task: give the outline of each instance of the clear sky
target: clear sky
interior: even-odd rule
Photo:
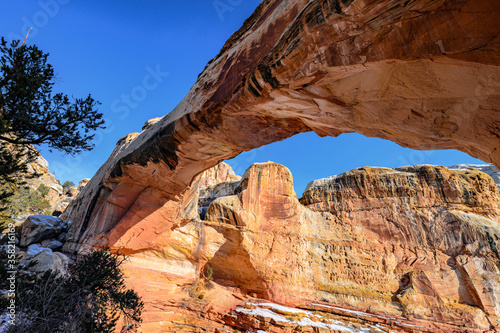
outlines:
[[[67,180],[77,183],[83,178],[90,178],[106,160],[120,138],[131,132],[139,132],[146,120],[164,115],[171,111],[187,93],[208,61],[216,55],[230,35],[239,28],[260,2],[256,0],[216,0],[190,1],[156,0],[140,1],[22,0],[0,0],[0,35],[10,39],[23,39],[28,28],[32,27],[27,43],[36,44],[44,51],[50,53],[49,60],[58,75],[58,82],[54,91],[85,98],[89,93],[103,104],[99,108],[107,122],[107,129],[97,133],[94,150],[75,157],[50,152],[42,146],[42,155],[49,161],[50,169],[62,183]],[[463,153],[455,151],[414,151],[381,139],[367,138],[357,134],[344,134],[337,138],[320,138],[312,133],[306,133],[240,155],[228,162],[240,176],[250,164],[270,160],[286,165],[293,173],[296,191],[299,197],[309,181],[336,174],[364,165],[392,167],[425,163],[449,166],[460,163],[484,163]],[[143,81],[152,73],[156,73],[154,81]]]

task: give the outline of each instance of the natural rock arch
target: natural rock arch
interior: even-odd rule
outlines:
[[[497,0],[436,1],[420,0],[403,3],[392,1],[347,1],[265,0],[226,43],[219,54],[207,65],[186,97],[172,112],[139,134],[131,134],[121,139],[113,153],[62,217],[73,221],[65,250],[77,250],[83,244],[103,238],[110,246],[139,250],[154,248],[182,221],[197,218],[193,208],[196,197],[196,176],[221,161],[235,156],[242,152],[307,131],[313,131],[322,136],[353,132],[391,140],[403,146],[418,149],[457,149],[500,167],[500,66],[499,38],[500,4]]]

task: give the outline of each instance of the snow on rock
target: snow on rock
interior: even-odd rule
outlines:
[[[65,274],[68,266],[69,258],[65,255],[59,252],[46,251],[42,251],[32,259],[37,261],[36,265],[30,268],[30,270],[35,271],[43,271],[48,270],[57,271],[62,274]]]
[[[458,164],[456,165],[450,166],[449,169],[468,169],[472,168],[485,173],[489,175],[493,180],[499,189],[500,189],[500,170],[499,170],[492,164]]]
[[[344,323],[340,321],[317,314],[310,311],[288,307],[273,303],[266,302],[256,304],[252,303],[248,303],[243,307],[236,308],[232,314],[238,318],[237,322],[251,322],[242,318],[242,316],[249,317],[256,319],[260,322],[269,322],[277,324],[281,326],[286,326],[290,325],[294,327],[299,326],[306,328],[314,328],[323,329],[346,332],[383,332],[380,328],[373,326],[362,327]]]
[[[63,245],[63,243],[56,239],[47,239],[43,241],[42,240],[41,245],[44,247],[54,250],[60,249]]]

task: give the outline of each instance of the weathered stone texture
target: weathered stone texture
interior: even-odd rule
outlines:
[[[422,0],[402,3],[391,1],[341,1],[269,0],[262,3],[240,29],[226,43],[219,54],[207,65],[186,97],[173,111],[139,134],[132,134],[120,141],[117,148],[64,216],[74,223],[65,249],[76,250],[83,244],[90,243],[119,224],[125,213],[147,188],[155,188],[157,205],[171,207],[168,214],[184,217],[185,207],[178,202],[191,203],[181,198],[193,192],[189,188],[196,176],[221,161],[235,156],[240,153],[302,132],[313,131],[322,136],[353,132],[391,140],[403,146],[419,149],[459,149],[485,161],[500,165],[500,141],[498,137],[500,94],[500,65],[499,39],[500,3],[496,1],[471,0],[463,1],[436,1]],[[135,189],[121,208],[113,208],[114,191],[120,191],[122,183]],[[124,212],[109,215],[109,211],[118,209]]]

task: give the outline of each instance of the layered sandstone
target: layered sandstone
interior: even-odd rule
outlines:
[[[500,2],[491,0],[438,1],[420,0],[402,3],[393,1],[349,1],[264,0],[201,73],[198,80],[180,104],[165,117],[148,122],[141,133],[133,133],[122,138],[108,160],[62,216],[72,222],[64,250],[77,251],[91,245],[107,245],[132,255],[131,272],[152,270],[151,279],[161,276],[161,287],[172,283],[172,295],[197,295],[197,282],[211,266],[216,283],[229,293],[215,293],[214,311],[208,311],[211,301],[188,302],[180,296],[168,304],[160,300],[155,286],[146,291],[161,314],[182,307],[183,317],[174,311],[175,322],[185,328],[202,323],[223,327],[228,323],[221,314],[249,295],[296,306],[304,300],[317,300],[371,311],[423,321],[422,325],[452,330],[468,329],[482,331],[498,324],[498,260],[497,188],[490,179],[479,173],[424,167],[397,170],[365,169],[333,180],[324,190],[319,183],[310,187],[300,203],[293,191],[291,175],[275,164],[254,165],[237,185],[220,185],[210,193],[234,194],[211,201],[203,223],[197,208],[201,173],[225,159],[301,132],[313,131],[322,136],[354,132],[395,141],[403,146],[419,149],[458,149],[499,167],[500,51],[499,34]]]
[[[186,97],[171,113],[146,125],[143,132],[130,135],[123,139],[104,165],[65,215],[73,224],[66,250],[77,250],[83,245],[102,241],[102,235],[113,233],[110,242],[120,244],[121,237],[133,234],[141,248],[160,246],[155,235],[149,233],[151,226],[163,221],[155,234],[166,233],[195,216],[189,214],[193,191],[190,186],[197,175],[222,160],[274,141],[281,140],[300,132],[313,131],[322,136],[353,132],[392,140],[404,146],[420,149],[452,148],[461,150],[485,161],[500,165],[498,129],[500,66],[499,40],[500,2],[491,0],[441,1],[420,0],[402,3],[394,1],[346,1],[266,0],[261,3],[254,13],[226,43],[219,54],[207,65]]]
[[[459,331],[481,332],[500,328],[500,197],[496,185],[489,176],[476,170],[451,170],[444,167],[425,165],[393,169],[364,167],[336,176],[311,182],[300,199],[295,195],[291,172],[283,165],[267,162],[252,165],[230,193],[216,199],[210,204],[204,220],[188,223],[174,229],[161,247],[146,255],[136,253],[127,265],[128,282],[146,299],[145,331],[212,332],[239,329],[261,329],[267,332],[286,332],[299,328],[306,332],[325,329],[361,331],[370,329],[413,330],[426,332]]]
[[[460,164],[449,167],[451,169],[475,169],[479,171],[483,172],[489,175],[497,185],[498,186],[500,190],[500,170],[497,169],[494,165],[490,164]]]

